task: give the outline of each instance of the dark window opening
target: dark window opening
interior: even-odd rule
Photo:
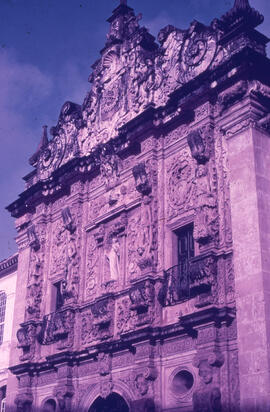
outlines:
[[[62,281],[58,281],[52,286],[54,286],[53,295],[53,299],[55,303],[55,308],[54,308],[56,311],[60,309],[63,306],[64,302],[62,291]]]

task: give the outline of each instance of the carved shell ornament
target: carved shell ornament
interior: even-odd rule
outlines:
[[[196,22],[194,22],[191,26],[185,41],[184,41],[180,55],[180,70],[179,79],[181,83],[185,83],[191,80],[206,70],[211,64],[215,56],[217,48],[217,42],[215,34],[209,29]]]

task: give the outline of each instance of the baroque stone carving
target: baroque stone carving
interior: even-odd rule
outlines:
[[[29,387],[29,389],[27,392],[21,393],[18,394],[15,399],[14,402],[16,405],[16,411],[19,412],[30,412],[32,407],[33,399],[33,395]]]
[[[78,144],[77,139],[78,133],[83,124],[82,114],[80,105],[70,102],[66,102],[63,106],[61,110],[57,126],[51,128],[52,140],[48,142],[41,152],[39,153],[37,165],[39,176],[43,180],[48,178],[56,168],[60,167],[61,164],[65,163],[73,157],[77,155],[78,151]]]
[[[27,232],[29,243],[30,248],[36,251],[40,248],[40,243],[35,230],[35,226],[33,225],[28,228]]]
[[[180,68],[179,79],[181,83],[185,83],[197,76],[208,68],[214,59],[217,47],[216,34],[212,30],[205,27],[196,21],[192,23],[188,32],[185,40],[182,47],[180,60],[181,64]]]
[[[215,382],[214,375],[214,369],[221,367],[224,362],[223,356],[219,353],[214,352],[208,355],[198,355],[194,358],[193,365],[199,369],[200,387],[194,391],[193,398],[193,411],[217,412],[222,412],[221,399],[221,394],[219,384]]]
[[[179,210],[186,210],[192,207],[193,186],[194,174],[194,169],[188,152],[189,151],[185,150],[181,152],[180,156],[173,158],[167,170],[167,182],[168,203],[167,210],[168,218],[171,218],[175,216],[179,213]]]
[[[16,334],[18,342],[17,348],[22,349],[22,355],[20,356],[20,360],[23,361],[28,361],[33,359],[35,354],[36,340],[36,326],[35,324],[30,322],[30,323],[25,324],[18,330]]]
[[[78,235],[76,232],[76,225],[69,207],[66,207],[61,210],[63,223],[62,225],[60,221],[57,221],[53,230],[53,243],[51,265],[51,273],[54,274],[61,275],[61,292],[64,303],[76,302],[78,298],[79,270],[80,260],[78,249]],[[78,213],[78,219],[79,217],[79,211]]]
[[[43,317],[41,328],[38,335],[38,340],[40,344],[45,345],[49,345],[57,342],[58,349],[68,348],[73,346],[74,335],[74,331],[75,315],[74,311],[70,309],[65,310],[57,311]]]
[[[43,267],[41,254],[33,249],[31,252],[29,270],[29,279],[27,287],[26,306],[26,315],[28,319],[39,319],[40,313],[40,305],[42,297],[42,285],[43,281],[42,276]]]
[[[71,406],[72,398],[74,394],[74,390],[73,385],[69,384],[67,385],[57,386],[54,390],[54,396],[56,397],[58,405],[59,410],[65,412],[70,412],[71,410]]]
[[[192,131],[187,138],[192,157],[196,160],[196,168],[194,181],[194,204],[195,208],[194,229],[193,234],[195,241],[202,245],[216,239],[218,231],[217,200],[213,185],[213,180],[215,180],[215,169],[212,158],[210,161],[213,150],[213,133],[210,127],[205,127],[204,129]]]
[[[199,307],[212,303],[214,287],[217,282],[217,263],[215,255],[199,255],[198,257],[192,258],[188,262],[184,272],[179,266],[175,266],[166,271],[165,270],[163,283],[158,294],[158,299],[161,305],[166,306],[170,306],[190,298],[197,296],[196,306]]]
[[[139,193],[146,196],[150,194],[152,189],[150,179],[149,173],[147,173],[146,168],[145,161],[134,166],[132,170],[135,181],[136,188]]]
[[[91,308],[82,312],[81,319],[81,340],[83,345],[91,343],[98,340],[105,340],[109,338],[113,335],[114,315],[114,301],[110,298],[109,298],[98,301],[89,307]]]
[[[98,354],[99,372],[102,377],[111,373],[112,365],[112,357],[109,353],[105,353],[101,352]]]

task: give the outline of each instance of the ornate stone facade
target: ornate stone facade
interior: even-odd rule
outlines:
[[[269,181],[266,164],[269,159],[269,134],[270,80],[265,74],[270,65],[265,52],[267,39],[254,29],[263,19],[245,0],[238,0],[227,14],[211,23],[209,27],[194,21],[186,31],[169,25],[159,32],[158,41],[139,23],[140,17],[122,0],[109,19],[110,27],[106,43],[90,77],[91,88],[82,105],[66,101],[49,140],[45,127],[39,148],[29,161],[35,170],[26,178],[26,191],[7,208],[16,219],[19,254],[17,302],[18,317],[13,328],[18,340],[11,353],[10,387],[16,386],[7,399],[8,410],[124,412],[195,411],[269,411],[269,388],[268,347],[263,345],[267,335],[269,309],[262,285],[267,272],[258,256],[266,252],[265,237],[260,237],[263,211],[270,206],[263,180]],[[259,202],[252,217],[241,218],[257,195]],[[244,334],[255,332],[256,318],[260,323],[257,337],[248,341]],[[261,385],[256,388],[254,375]]]

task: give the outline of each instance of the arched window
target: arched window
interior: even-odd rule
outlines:
[[[5,405],[6,407],[6,398],[3,398],[1,402],[1,407],[0,412],[5,412],[6,410]]]
[[[0,388],[0,412],[5,412],[6,410],[6,386],[4,386]]]
[[[4,291],[0,291],[0,345],[1,345],[3,341],[4,329],[5,314],[6,308],[6,295]]]

